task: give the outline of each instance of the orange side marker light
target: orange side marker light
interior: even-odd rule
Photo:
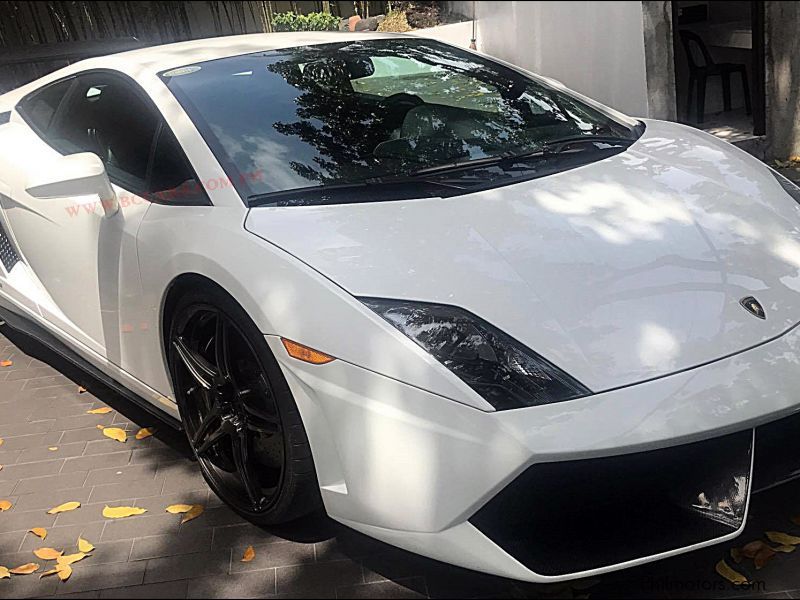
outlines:
[[[320,365],[329,363],[335,360],[335,358],[326,354],[295,342],[284,338],[280,338],[288,354],[294,358],[311,364]]]

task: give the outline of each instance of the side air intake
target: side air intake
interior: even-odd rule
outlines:
[[[7,272],[10,272],[11,270],[21,259],[14,248],[10,241],[1,222],[0,225],[0,261]]]

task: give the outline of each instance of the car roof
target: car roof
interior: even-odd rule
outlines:
[[[130,66],[134,65],[152,72],[157,72],[186,65],[256,52],[301,46],[369,39],[388,39],[405,37],[398,34],[367,32],[361,33],[339,32],[315,32],[268,33],[218,37],[179,42],[128,51],[82,62],[105,62],[107,67]]]

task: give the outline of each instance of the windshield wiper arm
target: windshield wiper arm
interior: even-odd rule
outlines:
[[[375,196],[437,197],[442,195],[441,190],[446,190],[442,193],[451,193],[456,186],[427,179],[422,177],[404,176],[389,178],[382,176],[354,182],[303,187],[251,195],[247,199],[248,207],[314,204],[345,203],[363,202],[363,195],[358,193],[369,190]],[[408,187],[415,186],[415,190]]]
[[[518,160],[528,158],[538,158],[544,156],[544,152],[541,148],[527,152],[517,153],[506,153],[475,159],[454,162],[428,167],[411,172],[409,175],[413,177],[433,175],[442,173],[446,173],[485,166],[489,166],[508,163]]]
[[[573,145],[580,143],[584,144],[597,143],[606,144],[610,146],[629,146],[637,140],[623,137],[592,135],[583,134],[560,138],[545,143],[540,147],[531,151],[516,153],[505,153],[476,159],[459,161],[438,165],[417,170],[410,173],[411,177],[433,175],[487,166],[508,164],[518,160],[534,158],[545,158],[557,155]]]
[[[556,155],[577,144],[605,144],[611,146],[630,146],[637,140],[631,138],[615,136],[591,135],[584,134],[565,137],[552,140],[545,143],[543,149],[543,154],[547,156]]]

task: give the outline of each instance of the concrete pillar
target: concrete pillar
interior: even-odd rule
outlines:
[[[663,120],[677,120],[677,115],[672,13],[672,2],[662,0],[644,0],[642,4],[647,87],[648,117]]]
[[[794,155],[800,155],[800,34],[800,2],[766,1],[765,6],[766,36],[766,103],[767,155],[771,158],[785,159]]]

